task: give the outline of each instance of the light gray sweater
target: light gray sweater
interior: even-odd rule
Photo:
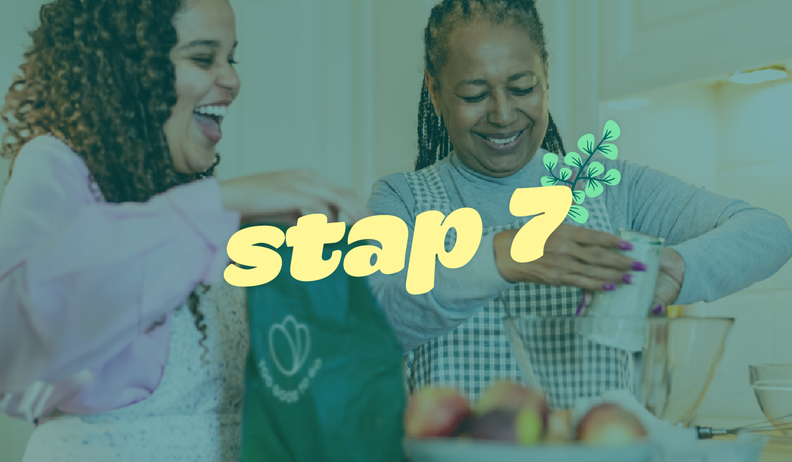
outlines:
[[[763,209],[707,191],[655,170],[619,160],[612,161],[596,156],[607,170],[615,167],[621,174],[621,182],[614,186],[605,186],[604,196],[613,231],[621,227],[664,238],[667,246],[676,250],[685,259],[686,271],[676,304],[687,304],[699,301],[714,301],[743,289],[774,274],[792,257],[792,230],[782,218]],[[404,270],[394,275],[374,274],[368,278],[378,300],[389,319],[405,351],[409,351],[431,339],[451,331],[511,285],[500,276],[495,264],[492,234],[483,238],[476,254],[468,264],[458,269],[448,269],[437,263],[434,290],[422,295],[411,295],[406,290],[406,278],[415,220],[414,212],[415,200],[404,176],[399,172],[382,178],[374,186],[368,205],[375,215],[395,215],[407,223],[410,233]],[[540,178],[548,174],[542,162],[545,151],[540,149],[530,162],[518,172],[506,178],[492,178],[469,169],[452,154],[437,165],[453,209],[472,206],[481,216],[484,228],[512,223],[517,219],[509,212],[509,202],[516,188],[540,187]]]

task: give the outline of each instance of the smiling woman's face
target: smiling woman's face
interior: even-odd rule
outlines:
[[[175,169],[182,173],[199,173],[207,170],[213,165],[216,153],[216,146],[222,136],[221,125],[223,117],[240,90],[240,80],[233,66],[236,41],[235,17],[228,0],[186,0],[184,9],[175,16],[173,21],[178,37],[178,42],[171,52],[175,73],[175,88],[178,98],[170,117],[163,127]]]
[[[548,87],[543,63],[527,33],[521,27],[508,23],[493,25],[486,20],[459,27],[451,34],[445,63],[439,71],[439,89],[431,75],[426,74],[427,83],[436,112],[442,116],[456,155],[468,167],[483,174],[494,177],[504,177],[514,174],[528,163],[541,145],[548,125]]]

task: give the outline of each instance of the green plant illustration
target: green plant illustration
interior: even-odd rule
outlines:
[[[621,181],[621,175],[617,169],[611,169],[606,172],[602,162],[591,162],[594,154],[599,151],[606,159],[615,160],[618,155],[618,148],[613,144],[608,142],[616,140],[620,135],[620,129],[616,121],[610,120],[605,124],[602,140],[595,144],[595,138],[593,134],[587,134],[581,137],[578,142],[578,147],[582,154],[571,152],[567,153],[563,160],[568,167],[561,167],[557,174],[553,172],[559,164],[558,154],[550,153],[545,154],[543,161],[544,166],[550,172],[550,176],[542,176],[541,181],[542,186],[567,185],[573,190],[573,199],[576,205],[571,206],[568,214],[572,219],[581,224],[587,222],[589,215],[588,210],[582,205],[586,197],[597,198],[604,190],[604,185],[615,186]],[[575,188],[580,180],[585,182],[585,188],[576,192]],[[578,169],[574,179],[572,179],[572,171],[570,167]]]

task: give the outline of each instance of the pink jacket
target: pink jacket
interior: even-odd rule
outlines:
[[[211,178],[174,188],[143,203],[112,204],[96,200],[89,185],[89,172],[82,159],[62,142],[51,136],[40,136],[29,142],[20,152],[0,206],[0,411],[32,422],[56,409],[72,413],[92,413],[120,408],[147,398],[157,387],[166,363],[170,339],[170,312],[182,304],[198,282],[218,282],[229,260],[225,251],[228,240],[239,228],[240,214],[223,209],[218,180]],[[146,330],[165,314],[167,323],[147,334]]]

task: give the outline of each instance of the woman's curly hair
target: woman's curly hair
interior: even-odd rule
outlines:
[[[2,139],[0,155],[11,159],[11,174],[16,156],[24,145],[37,136],[52,134],[64,142],[84,160],[91,174],[90,185],[98,199],[113,203],[145,201],[171,188],[212,174],[215,167],[202,174],[182,174],[175,171],[163,128],[176,102],[174,66],[168,54],[177,43],[177,34],[171,20],[183,7],[184,0],[56,0],[41,7],[39,16],[40,24],[31,34],[33,45],[26,51],[21,76],[15,77],[5,98],[0,117],[8,128]],[[206,330],[195,289],[189,296],[189,307],[195,318],[196,326],[203,336],[201,343],[205,350]]]

